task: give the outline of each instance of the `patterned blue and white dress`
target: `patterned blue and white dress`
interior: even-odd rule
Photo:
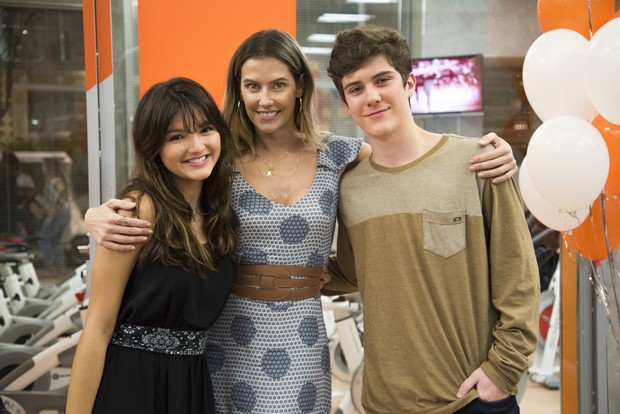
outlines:
[[[322,311],[320,296],[298,301],[263,301],[231,294],[223,312],[208,332],[207,356],[212,377],[217,413],[258,413],[262,414],[329,413],[331,405],[331,383],[330,358]],[[323,266],[330,252],[333,236],[338,198],[338,171],[346,164],[354,160],[359,152],[362,140],[335,136],[326,139],[327,149],[319,151],[315,178],[307,194],[299,201],[289,206],[278,204],[268,199],[253,189],[237,171],[234,178],[232,199],[233,207],[239,223],[239,242],[234,261],[243,264],[262,264],[308,266]]]

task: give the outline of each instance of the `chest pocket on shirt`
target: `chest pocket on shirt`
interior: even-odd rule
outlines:
[[[464,249],[466,244],[465,227],[465,213],[463,210],[443,211],[436,211],[425,209],[423,215],[423,224],[424,246],[425,250],[446,258],[454,255]]]

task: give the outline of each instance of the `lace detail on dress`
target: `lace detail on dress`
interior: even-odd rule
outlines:
[[[112,336],[110,343],[116,345],[153,352],[175,355],[200,355],[205,353],[206,345],[206,331],[182,331],[136,325],[125,324],[121,324]]]

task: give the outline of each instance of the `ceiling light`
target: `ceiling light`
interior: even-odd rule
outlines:
[[[335,41],[336,35],[334,34],[312,34],[308,36],[307,40],[311,42],[332,43]]]
[[[302,51],[307,55],[328,55],[331,53],[332,49],[327,47],[302,47]]]
[[[344,14],[324,13],[323,15],[319,16],[317,20],[318,22],[333,23],[362,23],[374,18],[374,16],[365,14]]]
[[[346,0],[346,3],[371,3],[380,4],[395,3],[398,1],[396,0]]]

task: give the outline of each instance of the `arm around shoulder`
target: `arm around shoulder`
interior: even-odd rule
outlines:
[[[322,287],[321,292],[323,295],[330,296],[358,291],[357,280],[355,269],[355,263],[346,228],[342,222],[340,216],[338,216],[337,254],[330,256],[326,265],[326,272],[332,278]]]
[[[113,250],[126,251],[135,249],[135,244],[140,243],[145,241],[147,236],[151,234],[150,225],[149,221],[136,218],[130,214],[136,206],[134,201],[127,199],[122,200],[112,199],[100,206],[89,208],[86,213],[84,221],[87,228],[93,236],[97,240],[98,244]],[[123,217],[128,217],[124,223],[118,221]]]
[[[514,156],[512,148],[509,143],[494,133],[489,133],[482,137],[478,142],[480,146],[484,146],[491,145],[492,150],[476,156],[470,160],[470,170],[477,171],[480,178],[492,178],[492,183],[497,184],[506,181],[514,175],[518,170],[516,160]]]
[[[371,147],[368,143],[364,142],[362,142],[359,153],[354,161],[347,165],[347,169],[353,168],[356,165],[363,160],[370,156],[372,152],[372,148]]]
[[[366,158],[371,154],[372,150],[371,146],[367,143],[363,142],[360,147],[360,151],[356,159],[356,163]]]
[[[355,159],[350,162],[343,167],[340,171],[340,175],[341,174],[353,168],[370,155],[372,151],[371,147],[367,142],[362,142],[358,153]]]

